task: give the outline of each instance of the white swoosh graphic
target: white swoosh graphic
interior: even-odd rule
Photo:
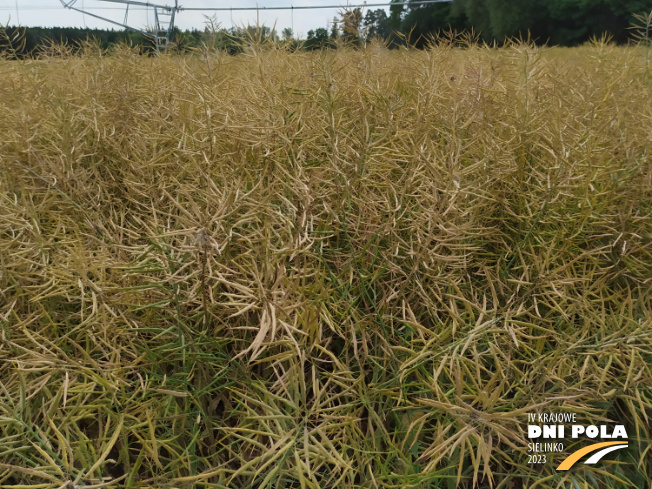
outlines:
[[[621,445],[611,446],[600,450],[594,454],[587,460],[586,460],[585,464],[595,464],[601,460],[604,456],[611,452],[623,448],[625,448],[629,445],[623,444],[625,445]]]

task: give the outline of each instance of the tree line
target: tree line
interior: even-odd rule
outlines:
[[[539,44],[574,46],[606,33],[617,43],[626,43],[630,37],[629,27],[635,22],[634,14],[643,15],[652,11],[652,0],[455,0],[451,2],[425,5],[392,6],[388,22],[391,28],[407,34],[412,29],[412,35],[417,37],[448,30],[460,32],[474,30],[484,42],[501,43],[510,38],[529,38]]]
[[[332,48],[348,43],[360,45],[375,38],[383,39],[391,46],[406,44],[422,47],[435,37],[443,33],[472,33],[484,42],[500,44],[511,38],[527,38],[538,44],[574,46],[605,33],[618,43],[626,43],[631,37],[630,29],[636,14],[642,15],[652,11],[652,0],[461,0],[423,5],[414,0],[405,5],[397,4],[398,0],[392,0],[389,15],[382,9],[369,9],[364,12],[359,8],[342,11],[330,24],[330,28],[319,28],[308,31],[306,39],[298,40],[291,29],[284,29],[280,37],[272,28],[257,26],[221,28],[216,17],[208,18],[204,29],[174,30],[172,40],[177,49],[186,50],[206,45],[234,53],[242,50],[247,43],[272,41],[284,43],[292,48],[309,50]],[[57,45],[79,46],[90,39],[104,50],[118,43],[141,47],[146,52],[155,50],[151,40],[137,32],[124,30],[76,28],[0,27],[0,51],[13,50],[14,54],[24,56],[45,51]]]

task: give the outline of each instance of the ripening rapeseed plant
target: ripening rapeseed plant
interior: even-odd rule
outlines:
[[[517,44],[500,49],[438,45],[424,51],[366,49],[292,54],[271,46],[233,57],[219,53],[148,58],[126,49],[32,61],[0,61],[0,487],[272,487],[277,488],[502,487],[646,487],[652,478],[649,454],[652,410],[652,338],[651,334],[652,88],[641,49],[596,43],[577,49],[549,49]],[[541,465],[527,464],[526,412],[573,412],[591,425],[609,419],[627,427],[630,444],[613,463],[555,472],[555,459]]]

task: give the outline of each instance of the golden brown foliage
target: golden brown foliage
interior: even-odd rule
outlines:
[[[218,54],[146,58],[128,50],[25,62],[0,62],[0,486],[61,487],[67,483],[135,487],[415,488],[454,487],[642,487],[650,484],[650,417],[652,413],[651,231],[652,193],[652,90],[641,50],[599,44],[571,50],[514,45],[500,50],[435,46],[425,51],[367,49],[291,54],[275,48],[234,57]],[[527,465],[526,412],[575,412],[585,422],[613,421],[627,425],[631,447],[614,462],[556,474],[557,459],[543,466]]]

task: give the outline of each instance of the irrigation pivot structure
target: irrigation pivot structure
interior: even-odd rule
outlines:
[[[97,0],[114,4],[123,4],[125,8],[125,15],[124,22],[118,22],[75,6],[78,0],[60,0],[64,7],[140,33],[150,38],[154,41],[157,51],[166,50],[169,45],[177,13],[183,11],[221,11],[225,12],[232,11],[291,10],[312,10],[317,9],[386,7],[391,6],[419,6],[428,4],[453,2],[450,0],[428,0],[384,2],[366,2],[359,4],[343,4],[319,5],[305,5],[246,7],[187,7],[179,6],[179,0],[175,0],[173,5],[161,5],[145,1],[133,0]],[[154,25],[151,32],[146,31],[128,24],[129,6],[154,9]]]
[[[171,35],[174,29],[176,13],[181,9],[178,4],[178,0],[175,0],[174,6],[134,0],[98,0],[105,2],[125,5],[125,13],[124,22],[118,22],[108,18],[90,12],[82,7],[82,8],[74,6],[79,0],[60,0],[64,7],[100,19],[118,26],[138,32],[152,39],[155,45],[157,51],[166,50],[170,43]],[[129,7],[144,7],[153,9],[154,17],[154,25],[151,31],[147,31],[128,24]]]

